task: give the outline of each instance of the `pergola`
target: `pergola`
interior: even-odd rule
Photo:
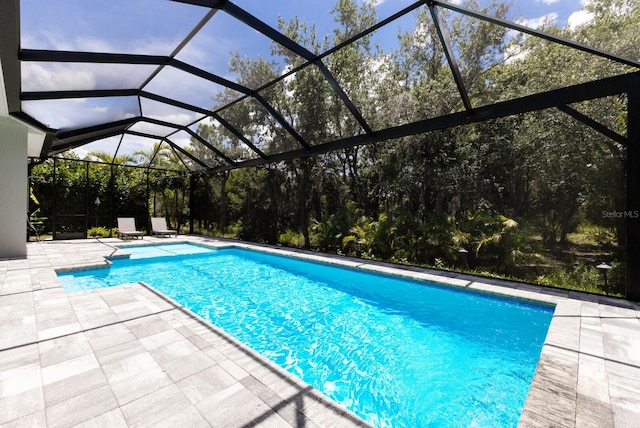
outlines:
[[[442,15],[444,11],[495,25],[640,70],[640,62],[444,1],[430,0],[417,1],[323,52],[315,52],[291,39],[244,8],[225,0],[175,0],[169,3],[178,10],[198,11],[201,17],[172,51],[161,54],[143,54],[130,52],[68,51],[28,48],[21,43],[20,16],[20,0],[4,0],[0,6],[0,57],[6,105],[0,111],[1,165],[0,181],[5,189],[0,191],[2,198],[24,200],[27,158],[36,161],[107,139],[113,139],[118,149],[131,136],[160,141],[171,148],[192,177],[238,168],[250,167],[378,142],[545,109],[558,109],[627,148],[627,211],[640,210],[640,88],[640,72],[629,73],[484,105],[474,105],[464,81]],[[460,110],[449,114],[377,129],[373,127],[323,60],[355,42],[389,26],[420,8],[428,9],[459,97]],[[221,14],[300,57],[301,65],[255,87],[245,86],[221,74],[188,62],[181,53]],[[271,102],[266,94],[284,80],[307,67],[315,67],[360,127],[359,132],[343,138],[319,142],[306,140]],[[29,64],[54,65],[62,68],[67,64],[89,64],[94,68],[120,66],[124,70],[145,70],[141,79],[133,84],[123,77],[122,86],[106,88],[70,88],[25,89],[24,70]],[[95,122],[88,124],[78,122],[60,127],[48,125],[47,119],[39,114],[48,103],[66,100],[87,100],[103,98],[132,105],[125,118],[96,113]],[[239,103],[250,103],[265,111],[286,134],[291,142],[285,150],[268,152],[255,138],[242,132],[227,118],[226,111]],[[173,73],[237,92],[238,98],[229,104],[211,108],[156,90],[154,81],[167,73]],[[621,135],[575,109],[572,104],[625,93],[628,101],[628,135]],[[626,240],[627,297],[640,300],[640,225],[638,220],[628,219]],[[197,132],[198,123],[212,120],[224,127],[245,150],[240,158],[212,144]],[[0,227],[26,221],[24,209],[20,208],[3,216]],[[207,160],[199,158],[187,150],[180,142],[185,136],[207,152]],[[189,114],[159,119],[151,106],[162,106]],[[14,144],[16,134],[30,150],[6,153],[2,147]],[[0,256],[23,255],[23,242],[16,249]],[[6,234],[17,237],[13,232],[0,230],[0,240],[7,239]],[[15,161],[24,163],[24,168],[15,170]]]

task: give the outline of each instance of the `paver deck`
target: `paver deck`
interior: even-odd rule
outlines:
[[[81,268],[105,263],[104,257],[113,255],[124,242],[116,239],[29,242],[27,259],[0,260],[0,426],[48,427],[93,426],[118,427],[171,426],[216,427],[266,426],[271,427],[366,426],[365,422],[303,382],[165,296],[140,283],[71,294],[64,292],[54,270]],[[519,424],[524,427],[636,427],[640,416],[640,304],[601,296],[420,269],[271,247],[261,245],[259,249],[440,282],[462,287],[556,304],[556,308]],[[177,240],[217,246],[230,246],[229,241],[182,235]],[[176,242],[176,239],[146,237],[136,245]],[[234,241],[234,246],[254,246]]]

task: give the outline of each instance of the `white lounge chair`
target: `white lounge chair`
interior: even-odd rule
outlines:
[[[122,218],[117,218],[118,228],[118,237],[123,239],[126,238],[133,238],[137,239],[139,237],[143,240],[143,232],[136,230],[135,222],[135,218]]]
[[[167,228],[166,218],[162,217],[151,217],[151,235],[167,236],[175,235],[176,239],[178,234],[177,230],[172,230]]]

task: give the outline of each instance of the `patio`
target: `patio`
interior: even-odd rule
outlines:
[[[116,251],[117,239],[71,241],[51,241],[28,243],[28,257],[0,261],[0,420],[2,426],[62,427],[67,426],[225,426],[367,426],[363,421],[310,387],[216,328],[145,285],[138,283],[74,294],[63,292],[54,270],[94,266]],[[260,250],[279,252],[361,268],[438,281],[457,286],[557,304],[555,312],[520,422],[520,427],[614,427],[634,427],[640,415],[640,304],[618,299],[414,268],[400,269],[394,265],[260,245]],[[231,242],[194,236],[181,236],[178,240],[225,247]],[[167,242],[167,239],[147,237],[138,244]],[[252,247],[256,245],[233,241],[232,245]]]

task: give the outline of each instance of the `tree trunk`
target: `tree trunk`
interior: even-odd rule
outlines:
[[[322,220],[322,197],[321,190],[316,188],[315,187],[312,193],[312,198],[315,216],[315,220],[319,222],[323,221]]]

